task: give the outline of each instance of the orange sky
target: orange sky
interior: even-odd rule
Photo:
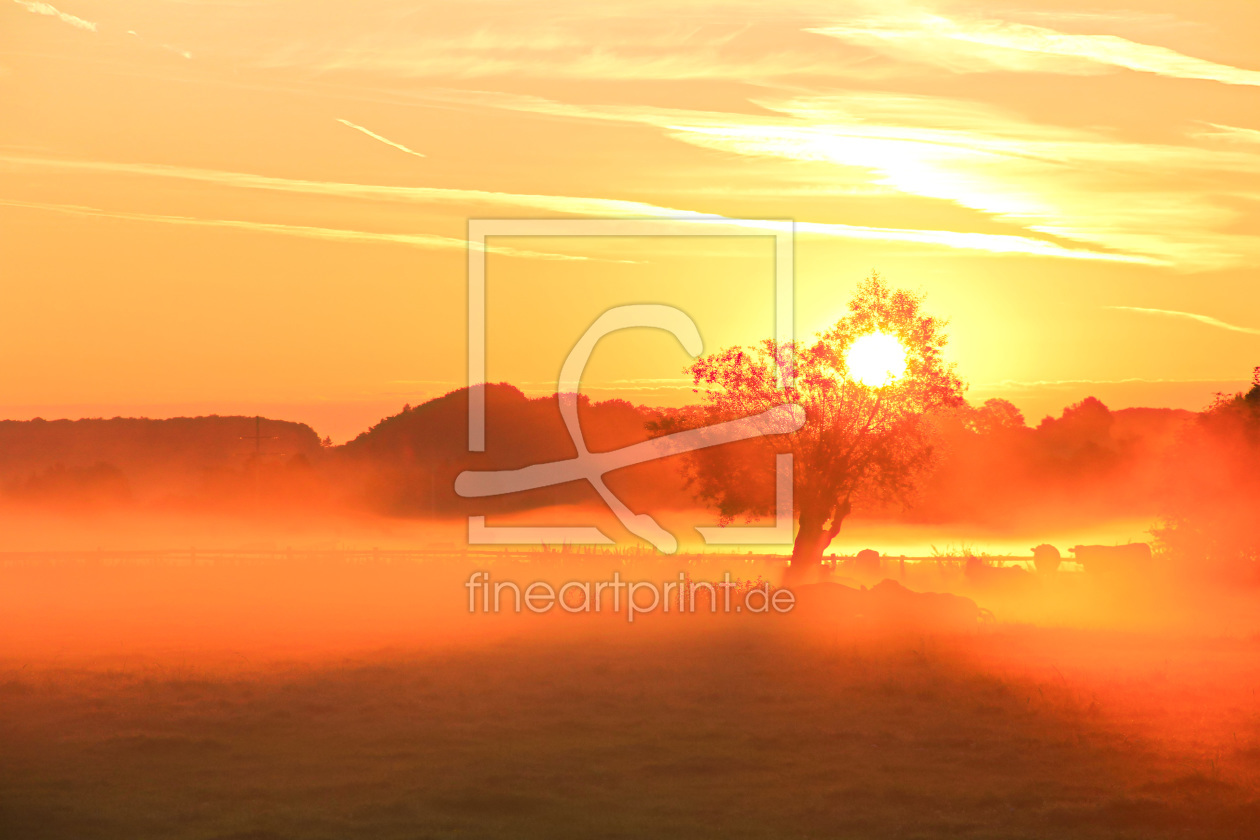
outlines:
[[[1215,390],[1240,388],[1260,356],[1260,4],[1253,2],[1038,2],[478,2],[440,3],[211,0],[0,0],[0,417],[256,412],[304,420],[342,440],[386,413],[465,384],[465,235],[468,218],[613,217],[699,213],[797,221],[796,327],[804,337],[837,318],[854,283],[871,269],[928,294],[930,310],[951,319],[951,353],[975,400],[1005,395],[1036,419],[1090,393],[1113,405],[1203,406]],[[488,275],[489,376],[546,391],[575,335],[605,307],[627,302],[672,302],[695,317],[709,350],[771,334],[770,239],[751,237],[676,241],[527,239],[493,242]],[[667,336],[622,334],[600,345],[585,383],[591,395],[676,403],[686,356]]]

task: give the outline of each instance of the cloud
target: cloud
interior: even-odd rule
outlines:
[[[319,16],[309,20],[277,10],[272,13],[284,35],[260,42],[247,59],[256,66],[395,78],[643,80],[714,80],[747,84],[922,76],[924,63],[960,72],[1003,70],[1020,72],[1101,73],[1123,68],[1181,78],[1210,79],[1232,84],[1257,84],[1260,72],[1190,56],[1169,48],[1106,34],[1077,35],[1060,30],[1109,27],[1164,31],[1178,23],[1172,16],[1134,12],[1076,12],[1036,10],[1026,1],[1015,15],[1028,23],[948,16],[921,11],[925,3],[912,0],[794,0],[770,4],[753,0],[725,0],[721,3],[603,0],[598,3],[552,0],[543,16],[529,4],[497,0],[415,11],[402,3],[361,3],[332,31]],[[860,49],[839,49],[833,38]]]
[[[137,164],[0,156],[0,163],[13,166],[171,178],[238,188],[266,190],[347,199],[416,203],[466,203],[516,207],[594,218],[663,218],[736,230],[765,229],[761,223],[690,210],[625,200],[554,195],[522,194],[446,188],[386,186],[279,178],[251,174],[149,164]],[[1061,245],[1051,241],[1013,235],[937,230],[886,228],[801,221],[795,224],[798,233],[820,237],[892,242],[986,252],[996,254],[1020,254],[1078,260],[1148,264],[1156,261],[1142,255],[1116,254]]]
[[[661,79],[773,79],[797,76],[865,74],[863,56],[849,56],[803,31],[821,20],[817,9],[788,4],[769,10],[762,4],[737,0],[710,7],[674,3],[559,0],[550,4],[548,14],[541,15],[529,4],[493,0],[416,12],[382,4],[357,4],[353,22],[343,31],[306,32],[264,46],[250,61],[263,67],[297,67],[327,72],[376,73],[395,78],[540,78],[656,80]],[[849,4],[853,0],[834,0],[826,6],[830,15]],[[290,25],[301,29],[304,22],[297,20]]]
[[[414,156],[421,157],[427,157],[424,154],[413,150],[403,145],[390,140],[362,126],[356,124],[344,119],[337,118],[337,122],[354,129],[380,142]]]
[[[424,234],[398,234],[235,220],[214,219],[105,210],[88,206],[0,200],[0,206],[47,211],[79,216],[196,227],[228,229],[259,233],[269,233],[328,241],[359,243],[382,243],[397,244],[427,249],[464,251],[473,246],[464,239]],[[569,261],[587,261],[585,257],[533,251],[495,245],[495,254],[538,259]]]
[[[194,56],[190,51],[174,45],[168,44],[159,44],[160,48],[179,55],[187,60],[191,60]],[[127,34],[136,38],[142,38],[137,31],[129,29]]]
[[[67,13],[61,12],[50,4],[36,0],[12,0],[17,4],[35,14],[54,17],[79,29],[93,32],[97,32],[97,24]]]
[[[1236,143],[1260,144],[1260,130],[1243,128],[1213,123],[1205,123],[1211,130],[1203,130],[1191,132],[1190,136],[1196,139],[1219,140]]]
[[[1235,325],[1209,316],[1181,311],[1127,306],[1105,306],[1106,309],[1134,312],[1190,320],[1230,331],[1248,334],[1260,335],[1260,328],[1251,328]]]
[[[903,230],[805,222],[797,222],[796,229],[799,233],[828,235],[846,238],[904,242],[990,252],[994,254],[1017,254],[1057,258],[1148,265],[1161,265],[1159,260],[1139,255],[1107,253],[1081,248],[1070,248],[1048,241],[1014,235],[932,230]]]
[[[1129,378],[1109,379],[1086,378],[1080,379],[1037,380],[1014,380],[1010,379],[972,385],[972,389],[985,390],[1000,388],[1029,388],[1086,385],[1160,384],[1189,384],[1230,382],[1234,380],[1219,378],[1178,378],[1174,379],[1160,378],[1127,377]]]
[[[1027,232],[1024,241],[1066,240],[1073,251],[1098,253],[1099,248],[1132,261],[1162,264],[1185,270],[1211,270],[1251,264],[1260,258],[1260,238],[1236,223],[1245,210],[1230,198],[1260,198],[1260,154],[1244,149],[1206,149],[1194,146],[1125,141],[1104,130],[1060,127],[1032,122],[1022,116],[978,102],[900,93],[852,92],[757,99],[761,114],[624,106],[573,105],[539,98],[475,92],[428,92],[425,97],[552,116],[650,125],[681,142],[729,154],[785,160],[810,166],[820,185],[835,182],[850,190],[855,180],[914,196],[951,202]]]
[[[690,378],[633,378],[631,379],[599,380],[582,380],[581,387],[582,392],[613,392],[613,394],[631,392],[691,392],[694,386]],[[557,383],[553,380],[519,380],[512,383],[528,394],[555,394]],[[390,384],[447,384],[448,381],[439,382],[428,380],[398,380]],[[451,383],[451,387],[461,387],[464,383]]]
[[[853,63],[783,51],[778,53],[740,58],[720,55],[713,50],[649,55],[620,53],[609,49],[591,46],[575,54],[570,51],[531,56],[518,54],[470,53],[444,49],[447,45],[435,45],[434,49],[425,51],[406,50],[348,49],[332,57],[313,56],[304,60],[282,55],[263,62],[265,66],[317,66],[321,71],[364,70],[402,77],[472,79],[507,76],[516,77],[641,80],[770,79],[801,75],[847,75]]]
[[[681,211],[672,211],[642,202],[567,196],[523,194],[453,188],[391,186],[283,178],[227,171],[149,164],[37,158],[0,155],[0,163],[23,167],[168,178],[235,188],[263,190],[347,199],[417,203],[447,203],[452,202],[514,206],[583,216],[655,217],[679,215]]]
[[[1231,66],[1189,56],[1168,48],[1141,43],[1113,35],[1077,35],[1045,27],[995,20],[958,20],[930,13],[905,16],[878,17],[856,22],[812,28],[808,31],[865,46],[898,58],[944,67],[959,72],[999,70],[1022,72],[1096,73],[1114,67],[1175,78],[1206,80],[1232,85],[1260,86],[1260,71]]]

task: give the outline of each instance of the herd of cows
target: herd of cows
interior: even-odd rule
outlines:
[[[1151,547],[1146,543],[1133,543],[1124,545],[1107,546],[1103,545],[1078,545],[1068,549],[1086,573],[1105,575],[1136,573],[1144,573],[1152,562]],[[1039,573],[1051,574],[1057,571],[1061,562],[1060,553],[1053,545],[1043,544],[1033,548],[1034,566]]]
[[[907,559],[883,557],[869,548],[848,559],[837,562],[821,582],[796,588],[796,598],[803,615],[824,618],[829,622],[856,623],[869,626],[924,630],[966,630],[993,616],[969,597],[953,592],[917,591],[916,576],[924,573],[923,560],[909,562],[920,570],[911,572],[906,566]],[[1033,549],[1032,571],[1021,565],[994,564],[991,558],[966,557],[962,570],[970,594],[1019,595],[1037,591],[1036,579],[1058,575],[1063,559],[1057,548],[1044,544]],[[1078,545],[1068,549],[1086,575],[1118,582],[1129,576],[1146,575],[1152,562],[1152,550],[1146,542],[1116,546]],[[936,558],[940,564],[948,562],[943,558]],[[863,582],[875,584],[868,589]]]
[[[1085,573],[1098,576],[1115,576],[1146,573],[1153,559],[1150,545],[1146,543],[1132,543],[1123,545],[1077,545],[1070,548],[1073,559]],[[863,577],[880,577],[890,571],[887,565],[893,558],[883,557],[873,549],[865,549],[843,564],[849,570]],[[992,558],[968,556],[965,561],[966,577],[973,578],[991,574],[1011,573],[1024,575],[1030,573],[1019,565],[992,564]],[[1032,549],[1032,565],[1038,574],[1049,576],[1058,572],[1063,561],[1060,551],[1052,545],[1042,544]],[[921,563],[927,558],[915,558]]]

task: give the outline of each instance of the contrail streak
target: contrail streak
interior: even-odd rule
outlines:
[[[195,227],[229,229],[260,233],[268,233],[339,242],[378,243],[390,243],[430,249],[462,251],[480,246],[460,238],[423,234],[400,234],[224,219],[214,219],[108,210],[86,206],[42,203],[0,199],[0,206],[54,212],[78,216]],[[499,246],[494,250],[507,256],[562,261],[586,261],[594,258],[528,250]]]
[[[1260,335],[1260,329],[1244,327],[1228,323],[1209,316],[1181,311],[1125,306],[1108,306],[1103,308],[1181,318],[1196,321],[1208,325],[1231,331],[1249,334]]]
[[[56,18],[77,28],[93,32],[97,32],[97,24],[95,23],[61,11],[47,3],[36,0],[14,0],[14,2],[23,7],[32,13]]]
[[[418,152],[411,149],[406,146],[388,139],[362,126],[356,124],[344,119],[337,118],[337,122],[359,131],[372,138],[385,144],[409,154],[419,157],[427,157],[422,153]]]

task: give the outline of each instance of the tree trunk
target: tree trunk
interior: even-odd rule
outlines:
[[[795,585],[815,582],[819,575],[824,550],[829,542],[826,538],[826,533],[821,524],[807,522],[803,518],[793,546],[791,563],[785,576],[785,583]]]
[[[846,498],[829,516],[803,511],[800,515],[797,535],[794,543],[791,563],[785,576],[785,584],[798,585],[816,582],[820,576],[823,554],[838,533],[842,522],[849,512],[849,504]]]

